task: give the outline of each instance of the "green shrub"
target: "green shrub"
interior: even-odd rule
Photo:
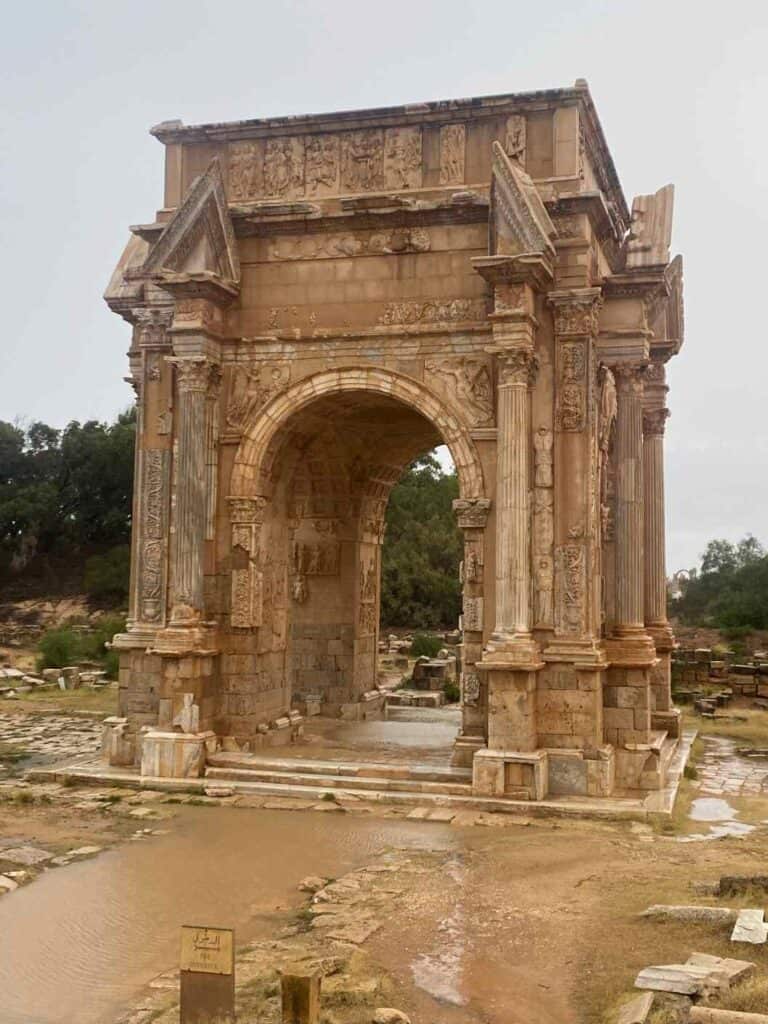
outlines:
[[[443,689],[447,703],[457,703],[460,699],[460,687],[453,681],[450,680],[445,682]]]
[[[431,658],[437,657],[436,656],[443,645],[441,640],[437,637],[424,634],[415,635],[410,648],[410,654],[414,657],[418,657],[425,656]]]
[[[59,668],[70,665],[76,662],[79,655],[80,643],[80,637],[69,625],[46,631],[39,640],[38,647],[37,669],[42,670],[48,668]]]

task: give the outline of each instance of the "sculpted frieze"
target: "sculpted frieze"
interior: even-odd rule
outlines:
[[[506,121],[505,144],[505,151],[510,158],[525,166],[526,148],[526,118],[522,115],[511,115]]]
[[[470,706],[476,706],[479,700],[481,684],[480,677],[477,672],[466,672],[462,674],[462,704]]]
[[[275,138],[267,141],[264,160],[264,187],[266,195],[270,197],[280,197],[303,194],[304,180],[304,143],[302,138]]]
[[[229,194],[231,199],[237,201],[247,201],[257,199],[263,194],[264,186],[261,147],[257,142],[246,142],[232,143],[229,152]]]
[[[398,190],[420,188],[422,181],[422,140],[421,129],[416,126],[386,129],[384,137],[384,184],[386,188]]]
[[[295,541],[293,545],[292,558],[292,571],[305,576],[338,575],[340,564],[340,544],[335,541],[311,543]]]
[[[556,420],[558,429],[562,431],[582,431],[586,426],[586,350],[584,341],[559,343],[557,352],[558,370],[558,385],[556,409]]]
[[[384,186],[384,155],[383,134],[381,130],[372,129],[345,133],[341,138],[341,185],[342,191],[355,193],[381,190]]]
[[[392,325],[445,322],[458,322],[484,320],[486,315],[485,299],[455,299],[444,301],[410,301],[387,303],[384,310],[378,321],[380,325]]]
[[[582,635],[585,629],[586,577],[586,550],[583,544],[571,543],[556,547],[556,562],[558,578],[557,596],[555,612],[555,626],[560,635]]]
[[[553,433],[548,427],[539,427],[534,436],[534,455],[535,477],[534,482],[536,487],[553,487]]]
[[[465,595],[463,603],[462,630],[469,631],[481,632],[483,628],[483,598],[478,596],[470,597]]]
[[[464,124],[444,125],[440,130],[440,185],[463,184],[465,173],[465,153],[466,131]]]
[[[425,369],[436,389],[456,402],[464,411],[466,420],[473,426],[480,427],[493,426],[494,419],[493,387],[487,362],[483,359],[462,356],[444,359],[430,358],[425,361]]]
[[[338,136],[327,134],[309,136],[305,137],[305,177],[306,195],[311,196],[319,196],[337,193],[339,188],[340,152],[340,145]]]
[[[427,252],[432,245],[427,229],[416,227],[412,228],[400,227],[389,231],[377,232],[368,235],[348,233],[276,239],[269,254],[271,260],[282,261],[345,258],[361,255],[397,254],[407,252]]]
[[[465,530],[469,529],[476,530],[484,529],[490,509],[491,503],[489,498],[460,498],[454,500],[452,505],[459,528]]]

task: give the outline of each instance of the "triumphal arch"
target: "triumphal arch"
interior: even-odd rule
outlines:
[[[130,377],[138,408],[130,618],[120,637],[120,716],[108,723],[104,747],[112,763],[138,763],[147,775],[197,775],[215,747],[256,750],[297,738],[306,695],[320,695],[323,715],[362,719],[380,713],[384,697],[377,687],[380,562],[386,504],[391,488],[413,458],[444,442],[454,458],[461,492],[454,511],[463,534],[462,721],[453,763],[471,769],[474,793],[540,799],[556,794],[600,795],[661,788],[680,728],[670,697],[670,632],[665,599],[663,456],[666,403],[665,365],[682,345],[682,260],[669,260],[672,186],[627,205],[585,81],[574,88],[330,114],[188,126],[173,120],[151,130],[165,148],[165,201],[153,222],[136,225],[105,295],[109,306],[131,324]]]

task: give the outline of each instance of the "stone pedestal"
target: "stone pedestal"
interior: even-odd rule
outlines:
[[[548,755],[546,750],[534,750],[530,752],[495,750],[479,750],[475,755],[473,763],[473,791],[477,796],[503,797],[530,800],[542,800],[547,796],[548,774]]]
[[[151,729],[144,733],[141,757],[141,777],[168,778],[196,778],[203,775],[207,754],[215,752],[218,739],[213,731],[194,733],[169,732]]]
[[[135,735],[129,731],[129,723],[127,718],[115,716],[104,719],[102,730],[102,757],[110,766],[119,767],[133,766],[136,759],[136,742]]]

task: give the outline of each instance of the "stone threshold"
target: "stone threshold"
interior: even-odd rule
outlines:
[[[417,781],[471,783],[472,775],[471,769],[438,766],[425,764],[381,762],[344,762],[316,759],[288,758],[269,758],[246,752],[218,752],[207,758],[206,766],[217,768],[286,772],[298,772],[306,774],[313,774],[390,779],[407,779]]]

